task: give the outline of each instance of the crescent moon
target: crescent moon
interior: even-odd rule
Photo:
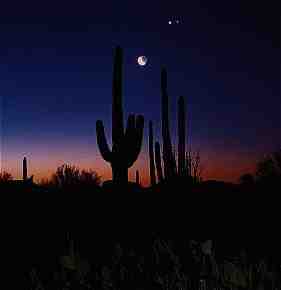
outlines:
[[[147,58],[144,56],[139,56],[137,60],[138,64],[141,66],[145,66],[147,63]]]

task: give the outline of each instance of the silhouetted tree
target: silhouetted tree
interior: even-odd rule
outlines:
[[[93,170],[92,169],[86,170],[83,169],[80,174],[80,184],[84,185],[85,186],[100,186],[101,184],[101,177]]]
[[[57,168],[56,173],[52,176],[52,180],[55,185],[60,188],[65,188],[78,185],[80,180],[80,173],[78,168],[77,167],[66,164],[63,164],[63,165]]]
[[[239,183],[244,186],[253,186],[255,183],[255,179],[253,175],[249,173],[248,173],[241,175],[239,179]]]
[[[271,154],[266,155],[264,158],[257,163],[256,176],[257,182],[259,183],[271,185],[278,183],[280,184],[281,182],[281,150],[274,152]]]
[[[191,148],[186,154],[186,167],[187,177],[189,177],[193,182],[194,183],[198,183],[202,181],[202,176],[203,168],[199,151],[198,151],[195,153],[191,151]]]
[[[101,181],[100,177],[99,177],[95,171],[91,170],[84,170],[80,171],[78,167],[66,164],[64,164],[57,168],[56,173],[53,174],[50,181],[45,181],[45,185],[65,190],[73,191],[71,190],[76,189],[83,189],[87,188],[88,189],[93,188],[100,185]]]
[[[13,178],[11,174],[5,171],[4,171],[0,173],[0,184],[4,184],[9,182],[9,181],[13,180]]]

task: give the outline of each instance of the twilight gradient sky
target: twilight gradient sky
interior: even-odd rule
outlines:
[[[189,138],[194,150],[200,150],[206,178],[236,181],[240,174],[254,169],[256,159],[264,153],[277,149],[280,145],[280,53],[279,25],[267,7],[251,5],[250,1],[162,1],[130,1],[98,1],[80,2],[65,2],[55,6],[39,1],[29,7],[26,2],[17,8],[2,6],[0,14],[0,88],[2,128],[0,132],[2,136],[2,167],[18,178],[21,174],[21,160],[25,154],[29,161],[29,173],[34,175],[37,180],[48,175],[64,162],[74,164],[82,168],[93,168],[106,179],[111,177],[110,165],[103,161],[97,149],[95,130],[95,120],[103,119],[111,140],[111,92],[113,47],[118,44],[124,48],[125,57],[124,70],[124,107],[126,116],[131,112],[144,114],[148,126],[148,120],[154,120],[157,139],[160,140],[160,65],[166,65],[168,72],[168,88],[171,102],[172,132],[176,131],[176,100],[179,95],[184,95],[188,104]],[[147,125],[142,153],[130,173],[132,177],[136,169],[140,169],[143,183],[147,183]],[[137,55],[147,55],[148,65],[140,68],[136,63]],[[180,19],[180,25],[167,25],[170,19]]]

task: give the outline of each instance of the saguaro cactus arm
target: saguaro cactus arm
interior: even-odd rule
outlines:
[[[137,116],[134,129],[131,129],[131,133],[126,136],[127,137],[125,141],[127,150],[126,155],[128,156],[127,163],[128,167],[131,167],[135,161],[136,161],[141,150],[143,135],[144,121],[144,117],[140,115],[141,116]]]
[[[109,148],[105,135],[104,128],[103,124],[101,120],[98,120],[96,123],[96,127],[97,143],[102,156],[105,161],[110,162],[112,161],[112,153]]]
[[[125,140],[127,143],[134,138],[135,131],[136,127],[135,115],[134,114],[130,114],[127,121],[127,127],[125,133]]]
[[[141,150],[142,143],[143,137],[144,121],[144,117],[142,115],[138,115],[136,119],[135,139],[136,151],[137,152],[136,159],[139,154]]]

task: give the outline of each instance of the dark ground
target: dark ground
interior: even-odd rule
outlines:
[[[210,182],[193,189],[180,187],[176,188],[167,186],[152,190],[122,190],[105,191],[98,189],[93,192],[46,192],[42,194],[27,189],[22,191],[8,189],[2,190],[4,230],[3,238],[8,242],[5,248],[9,253],[10,259],[17,261],[14,266],[13,271],[17,269],[26,279],[31,268],[35,267],[46,273],[58,262],[59,257],[66,253],[67,245],[66,237],[69,232],[83,256],[97,264],[102,264],[110,260],[113,248],[118,242],[126,248],[132,248],[139,252],[150,252],[154,239],[159,238],[173,241],[180,255],[184,255],[189,240],[193,238],[202,239],[213,237],[214,245],[217,255],[223,257],[234,255],[245,249],[251,257],[266,257],[277,262],[281,260],[279,231],[280,232],[279,212],[280,205],[277,197],[277,189],[247,189],[232,185]]]

